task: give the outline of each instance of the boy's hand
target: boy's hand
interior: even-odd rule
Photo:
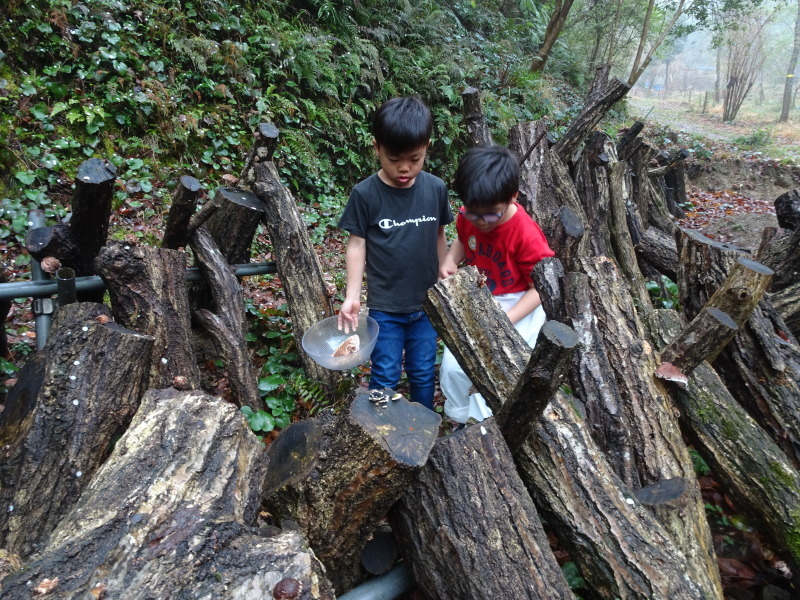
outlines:
[[[338,317],[338,329],[347,333],[358,328],[358,319],[360,311],[360,300],[354,300],[346,299],[342,305]]]
[[[441,279],[445,279],[450,276],[456,274],[458,270],[456,263],[448,256],[443,262],[440,266],[439,271],[439,276]]]

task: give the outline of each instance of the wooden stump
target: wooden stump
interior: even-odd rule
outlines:
[[[48,341],[43,351],[30,358],[19,374],[18,383],[10,392],[4,411],[0,415],[0,521],[0,547],[25,557],[41,549],[60,520],[72,507],[108,453],[113,439],[128,423],[137,409],[148,376],[153,338],[122,328],[110,321],[108,310],[102,304],[80,303],[65,306],[58,309]]]
[[[338,593],[344,592],[359,580],[361,550],[371,534],[425,463],[436,439],[441,417],[417,403],[410,403],[403,397],[393,401],[394,392],[387,390],[386,406],[371,401],[369,392],[361,389],[340,419],[327,412],[322,417],[297,423],[284,430],[268,449],[270,468],[264,482],[264,495],[266,509],[279,521],[294,520],[305,535],[316,555],[326,566],[329,577]]]
[[[48,547],[20,573],[3,580],[4,598],[29,599],[31,591],[26,582],[36,585],[45,578],[58,580],[55,590],[58,598],[111,597],[180,597],[189,594],[196,597],[238,599],[271,597],[274,586],[287,577],[301,582],[305,597],[334,599],[320,566],[296,532],[284,532],[270,537],[253,527],[260,500],[260,483],[266,468],[265,451],[235,406],[197,391],[152,390],[146,394],[129,430],[118,442],[113,453],[94,478],[71,513],[66,516],[52,536]]]
[[[800,282],[773,294],[769,294],[768,298],[788,328],[796,338],[800,338]]]
[[[467,131],[467,138],[468,146],[472,147],[493,144],[492,136],[481,107],[480,96],[480,91],[473,87],[468,87],[462,93],[464,121]]]
[[[520,158],[520,179],[519,194],[517,200],[525,209],[540,225],[543,220],[550,220],[549,216],[546,211],[550,208],[544,198],[553,198],[552,168],[549,163],[550,154],[547,139],[547,126],[542,120],[538,122],[518,124],[511,128],[509,132],[509,148]]]
[[[425,466],[392,511],[392,524],[418,585],[427,598],[442,599],[533,598],[550,600],[574,598],[553,555],[533,504],[514,466],[513,460],[492,417],[480,423],[438,440]]]
[[[105,247],[97,258],[96,266],[108,289],[115,319],[121,325],[156,338],[151,357],[149,388],[162,388],[174,385],[183,388],[200,388],[200,377],[191,343],[191,328],[188,297],[186,287],[186,255],[181,251],[133,245],[121,242],[114,242]]]
[[[199,181],[193,177],[185,175],[180,178],[179,183],[173,194],[161,246],[165,248],[176,249],[183,247],[188,243],[189,223],[196,210],[198,197],[202,186]]]

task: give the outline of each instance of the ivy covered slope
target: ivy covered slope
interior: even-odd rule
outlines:
[[[253,2],[242,0],[27,0],[9,0],[0,28],[0,144],[0,218],[0,234],[11,257],[25,234],[28,210],[42,207],[51,220],[63,210],[77,166],[88,157],[109,158],[119,169],[114,209],[133,216],[146,205],[151,218],[166,210],[170,189],[181,174],[193,174],[213,193],[215,186],[234,183],[256,124],[271,120],[281,129],[282,145],[277,156],[285,183],[305,204],[307,220],[323,231],[335,219],[351,185],[374,168],[370,150],[369,117],[382,100],[398,95],[418,94],[430,104],[437,124],[429,169],[446,177],[460,151],[460,91],[469,84],[486,91],[485,108],[497,133],[520,120],[538,118],[552,112],[553,86],[527,70],[548,16],[527,12],[524,5],[488,1],[441,3],[429,0],[411,3],[382,0],[352,3],[326,0]]]

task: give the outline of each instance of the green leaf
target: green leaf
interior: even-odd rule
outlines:
[[[30,112],[37,120],[41,121],[45,120],[48,116],[48,108],[46,104],[42,103],[39,103],[30,108]]]
[[[254,415],[254,411],[248,406],[241,406],[240,410],[248,419]]]
[[[52,117],[68,109],[69,105],[64,102],[56,102],[53,106],[49,116]]]
[[[258,388],[260,391],[265,392],[273,391],[286,383],[285,378],[281,375],[275,374],[259,379]]]
[[[16,173],[15,176],[19,181],[26,185],[32,185],[36,179],[36,174],[31,171],[22,171]]]
[[[250,420],[250,426],[255,431],[259,431],[268,432],[273,430],[275,426],[275,419],[266,412],[259,410]]]
[[[23,84],[20,88],[21,92],[26,96],[30,96],[34,95],[38,92],[37,91],[35,87],[29,84]]]

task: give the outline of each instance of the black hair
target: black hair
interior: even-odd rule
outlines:
[[[426,145],[430,142],[433,126],[433,121],[430,111],[422,101],[413,97],[402,97],[388,100],[379,108],[374,117],[372,130],[374,139],[379,146],[395,154],[411,151]]]
[[[478,207],[486,207],[501,203],[508,202],[519,189],[519,168],[518,159],[515,154],[503,146],[493,145],[472,148],[460,160],[455,176],[453,187],[467,208]]]

